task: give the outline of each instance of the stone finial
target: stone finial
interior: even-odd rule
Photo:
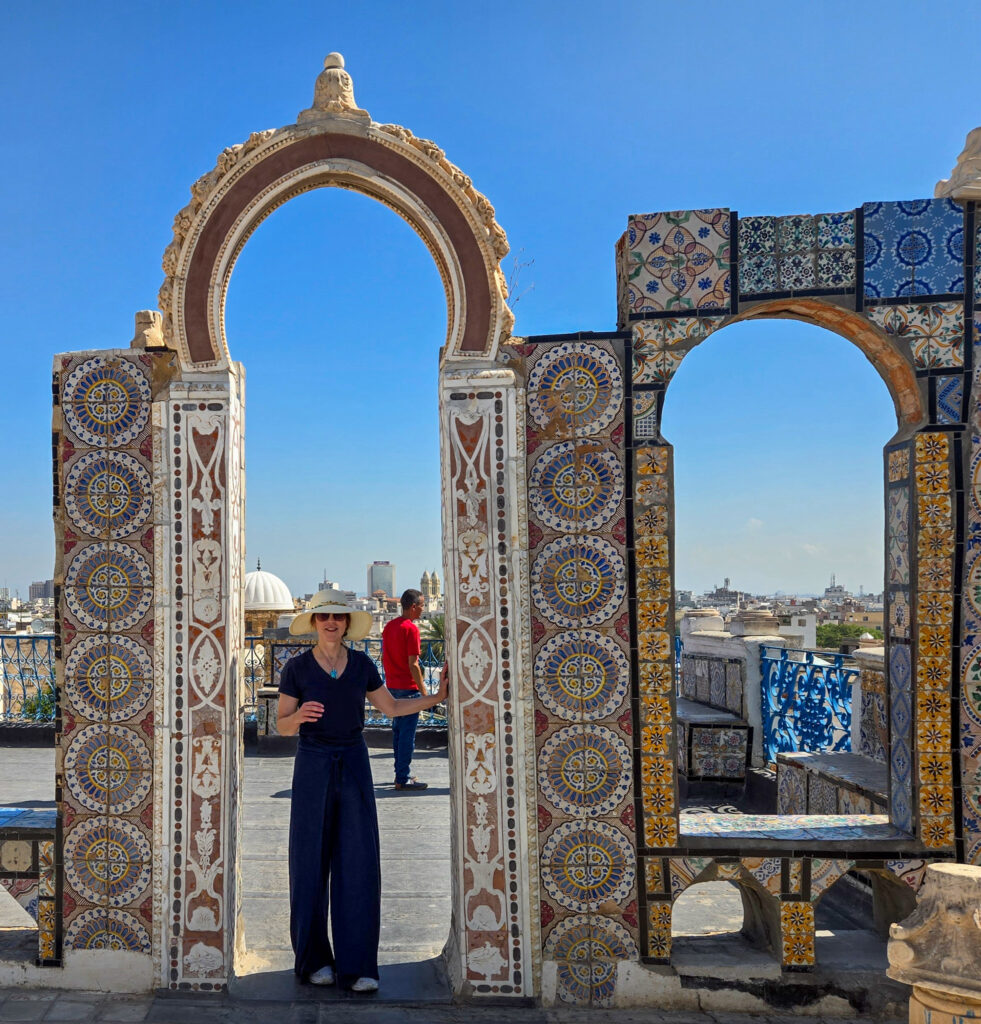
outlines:
[[[933,195],[937,198],[951,198],[958,201],[981,200],[981,126],[968,133],[964,148],[958,158],[950,178],[938,181]]]
[[[775,635],[779,633],[780,622],[778,618],[768,611],[755,609],[743,609],[734,614],[729,625],[730,632],[736,636],[754,636]]]
[[[162,314],[156,310],[142,310],[135,313],[135,333],[129,347],[144,349],[165,348],[166,344],[164,340]]]
[[[955,863],[938,863],[927,866],[916,909],[906,920],[891,925],[888,949],[888,977],[914,986],[914,1000],[917,989],[924,988],[949,1000],[981,1003],[981,979],[977,970],[981,960],[981,867]]]
[[[367,111],[357,107],[354,96],[352,78],[346,70],[343,55],[335,52],[327,55],[324,61],[324,70],[317,76],[314,98],[312,107],[300,112],[297,119],[299,123],[332,115],[339,115],[371,120]]]

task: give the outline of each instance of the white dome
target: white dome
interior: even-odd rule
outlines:
[[[292,610],[294,606],[293,598],[286,584],[278,577],[268,572],[258,569],[245,575],[245,611],[261,611],[270,610],[275,611]]]

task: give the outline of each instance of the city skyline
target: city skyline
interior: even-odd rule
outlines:
[[[55,1],[43,9],[12,8],[0,77],[21,159],[8,162],[2,212],[9,242],[0,252],[0,288],[5,364],[0,420],[8,478],[17,481],[16,497],[0,507],[0,582],[22,593],[52,572],[50,428],[52,357],[62,351],[129,345],[135,310],[155,307],[174,216],[218,153],[259,129],[291,123],[309,101],[325,52],[343,51],[360,106],[436,142],[492,202],[520,267],[512,301],[517,336],[615,327],[614,245],[631,213],[726,205],[743,216],[848,210],[870,200],[925,198],[949,171],[978,117],[963,68],[946,59],[942,32],[914,38],[891,4],[826,2],[821,19],[772,1],[745,7],[707,1],[699,15],[740,59],[705,61],[698,69],[701,96],[732,98],[733,115],[692,131],[705,112],[693,106],[689,75],[657,75],[657,95],[639,88],[636,67],[600,56],[621,53],[649,11],[631,2],[596,14],[588,4],[504,4],[493,28],[480,10],[461,8],[445,19],[437,2],[330,9],[301,1],[290,12],[295,31],[271,36],[262,5],[242,4],[232,20],[220,4],[76,5]],[[435,370],[448,314],[442,283],[431,255],[411,228],[378,202],[336,188],[297,196],[263,222],[241,252],[229,289],[225,326],[233,356],[246,367],[247,567],[259,558],[294,590],[305,593],[324,563],[347,589],[361,590],[366,563],[382,552],[412,584],[425,568],[442,567]],[[688,356],[666,394],[663,431],[676,454],[678,586],[703,590],[728,573],[746,589],[820,591],[829,573],[847,567],[867,589],[882,589],[882,448],[897,426],[883,381],[855,348],[829,332],[786,320],[727,326]],[[521,66],[520,103],[487,86],[487,70],[469,58],[477,35]],[[903,94],[904,132],[870,131],[868,119],[843,116],[861,96],[865,111],[891,110]],[[693,39],[692,15],[677,6],[657,10],[664,37]],[[967,33],[981,24],[981,12],[965,1],[934,12]],[[805,35],[812,60],[769,60]],[[906,69],[914,62],[933,69],[910,93]],[[132,39],[155,41],[133,62]],[[56,132],[38,110],[58,110]],[[153,159],[147,157],[147,125],[153,125]]]

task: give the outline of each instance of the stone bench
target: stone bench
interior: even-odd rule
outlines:
[[[16,807],[0,807],[0,882],[20,905],[36,920],[38,928],[37,966],[61,966],[60,941],[58,937],[58,882],[55,866],[55,843],[58,825],[57,812],[53,810],[38,810]]]
[[[676,706],[676,724],[679,773],[688,781],[744,782],[752,747],[752,728],[747,722],[732,712],[679,697]]]
[[[780,814],[799,815],[888,814],[888,768],[886,764],[867,755],[853,752],[777,753],[777,809]]]

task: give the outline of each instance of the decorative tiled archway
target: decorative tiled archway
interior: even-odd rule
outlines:
[[[454,690],[451,712],[453,916],[446,958],[454,990],[463,996],[533,996],[605,1005],[617,997],[621,961],[667,961],[671,898],[688,875],[738,877],[768,897],[785,968],[812,966],[813,877],[840,860],[913,878],[926,857],[978,858],[981,808],[974,758],[981,741],[976,681],[978,601],[976,466],[981,459],[974,377],[975,207],[939,200],[885,204],[819,217],[743,218],[723,209],[634,216],[618,248],[619,330],[514,340],[499,263],[508,246],[491,207],[434,144],[370,119],[356,104],[341,62],[329,57],[311,108],[285,129],[254,134],[196,182],[165,253],[159,314],[143,317],[131,348],[58,356],[54,381],[61,706],[59,773],[66,966],[122,962],[129,987],[222,988],[233,973],[240,901],[236,883],[240,742],[237,676],[242,640],[243,369],[231,359],[223,333],[223,299],[237,254],[261,219],[298,192],[326,185],[356,189],[396,209],[426,241],[443,278],[450,314],[439,379],[444,558]],[[741,837],[724,821],[685,828],[678,815],[671,631],[674,611],[672,453],[658,426],[664,391],[686,350],[735,319],[776,315],[802,318],[840,332],[864,349],[891,390],[900,428],[887,450],[886,477],[892,766],[891,820],[859,821],[871,846],[855,851],[832,824],[824,835],[795,821]]]

